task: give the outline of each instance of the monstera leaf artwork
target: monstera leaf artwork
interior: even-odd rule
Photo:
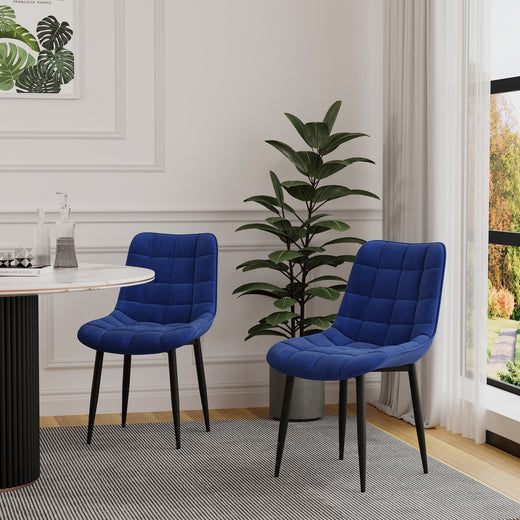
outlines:
[[[27,52],[27,51],[13,43],[0,43],[0,90],[6,91],[11,90],[14,86],[16,81],[23,72],[25,70],[35,64],[35,58]]]
[[[73,31],[68,21],[60,21],[53,15],[47,16],[38,22],[36,29],[37,38],[30,31],[17,23],[15,10],[7,5],[0,5],[0,91],[13,91],[20,94],[55,94],[60,93],[62,86],[70,83],[74,78],[74,71],[75,61],[73,52],[65,47],[71,40],[73,36]]]
[[[68,23],[69,22],[64,22],[60,23],[54,16],[48,16],[38,23],[37,28],[37,34],[42,46],[46,49],[51,50],[57,50],[63,48],[70,40],[72,38],[73,32]]]
[[[5,5],[0,5],[0,33],[6,30],[15,25],[15,21],[16,17],[14,10],[10,7]]]
[[[56,76],[50,75],[43,69],[40,63],[25,69],[16,81],[17,92],[22,93],[60,93],[60,84]]]
[[[39,54],[38,63],[46,75],[50,75],[55,77],[59,84],[68,84],[74,77],[74,56],[72,52],[62,48],[61,48],[56,51],[44,50]]]
[[[30,49],[36,52],[40,52],[40,47],[37,40],[34,36],[30,31],[23,27],[17,24],[15,24],[4,31],[0,31],[0,38],[4,38],[15,39],[27,44]]]

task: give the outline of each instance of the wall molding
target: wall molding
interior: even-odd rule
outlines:
[[[49,173],[74,173],[103,172],[126,173],[133,172],[146,173],[163,172],[165,163],[164,154],[164,110],[164,0],[154,0],[154,74],[155,78],[154,89],[154,121],[153,125],[154,143],[154,159],[150,162],[143,162],[123,163],[119,161],[112,163],[103,162],[97,163],[48,163],[37,165],[30,163],[0,164],[0,172]],[[9,139],[100,140],[123,140],[126,136],[126,121],[125,110],[126,102],[125,59],[126,33],[124,24],[125,16],[124,0],[114,0],[116,41],[115,50],[116,69],[115,118],[115,131],[108,131],[36,132],[29,133],[21,132],[0,132],[0,138]]]
[[[120,140],[125,138],[125,118],[124,109],[126,96],[125,91],[124,71],[125,55],[125,29],[124,25],[125,13],[124,0],[113,0],[114,10],[115,31],[114,46],[115,65],[114,122],[114,130],[103,129],[86,131],[82,130],[58,131],[43,130],[39,131],[0,131],[0,139],[53,140],[57,139],[62,140]],[[83,4],[78,2],[78,13],[77,20],[81,25]],[[81,56],[81,46],[85,44],[82,37],[86,31],[81,30],[80,37],[78,57]],[[69,101],[77,101],[76,98],[59,100],[60,102]]]
[[[223,223],[247,223],[265,219],[270,213],[266,211],[243,208],[233,208],[229,209],[179,210],[149,210],[145,209],[129,211],[125,210],[88,210],[74,209],[73,214],[76,224],[109,224],[156,223],[168,223],[172,222],[189,223],[205,222],[212,223],[216,222]],[[366,221],[382,221],[382,209],[335,209],[331,209],[337,217],[351,222]],[[35,224],[36,216],[35,211],[0,210],[0,218],[3,224]],[[53,209],[46,212],[46,223],[54,223],[59,217],[59,212]]]

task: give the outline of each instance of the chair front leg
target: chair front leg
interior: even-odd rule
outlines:
[[[339,408],[338,412],[339,426],[339,460],[343,460],[344,458],[345,430],[346,430],[347,406],[347,386],[348,380],[341,380],[339,383]]]
[[[98,400],[102,368],[104,353],[105,352],[97,351],[96,354],[94,371],[92,383],[91,395],[90,402],[88,426],[87,439],[87,444],[91,444],[92,437]]]
[[[361,492],[365,492],[366,484],[366,422],[365,399],[365,394],[364,375],[356,377],[356,396],[357,418],[357,433],[360,481]]]
[[[286,376],[286,380],[283,401],[280,419],[279,431],[277,449],[275,469],[275,477],[279,476],[280,469],[284,446],[287,429],[289,418],[291,401],[294,384],[294,376]]]
[[[409,364],[408,369],[409,379],[412,399],[414,414],[414,418],[420,451],[424,474],[428,474],[428,468],[427,457],[424,428],[424,423],[420,399],[419,389],[415,364]]]
[[[122,388],[122,427],[126,427],[127,411],[128,407],[129,387],[130,383],[131,361],[131,355],[124,355],[123,377]]]
[[[180,440],[180,417],[179,402],[178,379],[177,369],[176,352],[175,349],[168,352],[168,353],[170,384],[170,388],[172,409],[176,443],[176,449],[180,449],[181,445]]]
[[[208,405],[207,390],[203,362],[201,345],[200,338],[197,338],[193,343],[197,374],[199,390],[203,411],[206,430],[208,433],[210,430],[210,426]]]

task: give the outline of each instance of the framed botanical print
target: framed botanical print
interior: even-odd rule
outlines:
[[[19,98],[35,97],[44,98],[69,98],[77,97],[77,53],[76,0],[0,0],[0,97]]]

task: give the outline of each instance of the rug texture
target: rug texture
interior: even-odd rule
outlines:
[[[348,417],[345,461],[338,461],[337,417],[327,417],[315,422],[290,423],[280,478],[273,478],[278,423],[268,419],[212,421],[212,431],[208,434],[200,422],[181,422],[182,448],[175,450],[173,425],[168,423],[129,425],[124,429],[119,426],[95,426],[92,446],[86,446],[86,427],[45,428],[41,430],[42,451],[40,479],[34,484],[16,491],[0,494],[0,519],[5,520],[62,520],[262,519],[449,520],[506,520],[520,517],[519,504],[430,457],[430,474],[422,474],[420,456],[417,450],[367,424],[367,492],[360,493],[354,418]]]

